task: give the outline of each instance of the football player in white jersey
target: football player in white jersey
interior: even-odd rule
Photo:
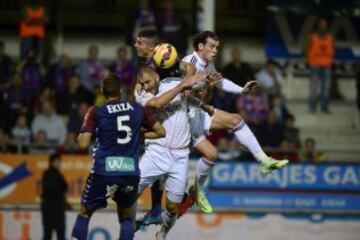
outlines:
[[[194,148],[201,153],[202,157],[198,164],[197,177],[194,186],[190,188],[190,192],[198,207],[205,213],[210,213],[213,211],[211,206],[208,202],[205,195],[201,190],[201,188],[207,177],[209,169],[217,158],[217,149],[205,138],[204,126],[205,125],[209,126],[205,129],[210,130],[210,126],[208,125],[212,125],[212,129],[232,129],[238,125],[237,131],[244,127],[245,137],[250,134],[250,143],[254,142],[255,148],[256,157],[259,161],[264,162],[262,167],[263,172],[269,172],[287,163],[287,161],[279,162],[275,162],[267,156],[261,149],[255,138],[244,122],[240,125],[242,119],[240,115],[227,113],[217,109],[216,119],[215,117],[216,122],[208,115],[203,112],[199,111],[201,113],[198,117],[204,121],[193,121],[191,128],[199,131],[192,131],[194,140],[193,144],[195,144]],[[159,42],[158,38],[154,32],[153,33],[144,31],[139,34],[136,40],[135,46],[137,50],[138,56],[145,58],[150,65],[154,49]],[[256,91],[257,85],[254,81],[247,84],[242,88],[234,84],[230,80],[225,80],[225,87],[229,90],[235,89],[237,94],[242,90],[242,93]],[[179,65],[184,70],[186,75],[192,75],[195,71],[191,64],[199,60],[192,57],[194,56],[188,57],[183,60],[187,60],[190,64],[186,64],[182,61]],[[152,210],[161,204],[161,196],[153,185],[152,192]],[[159,220],[154,212],[153,216],[151,210],[149,218],[144,219],[145,225],[155,223]],[[219,77],[219,73],[214,73],[210,75],[211,83]],[[205,59],[208,59],[207,63],[211,63],[216,55],[215,53]],[[242,142],[245,146],[250,147],[243,140]],[[205,66],[209,64],[202,62],[198,61]],[[213,108],[209,106],[209,111],[213,111]],[[194,109],[191,109],[191,112],[198,112]],[[218,45],[218,39],[217,41],[216,52]]]
[[[232,130],[236,138],[240,143],[248,148],[257,161],[261,162],[261,172],[265,174],[282,167],[288,165],[288,160],[277,160],[270,157],[263,151],[255,136],[240,115],[230,113],[208,106],[205,112],[198,108],[192,107],[190,111],[193,141],[194,147],[201,152],[211,152],[211,158],[203,157],[199,160],[195,181],[193,185],[189,187],[189,193],[195,201],[198,207],[204,209],[208,212],[212,211],[211,205],[208,202],[201,189],[208,175],[209,170],[214,164],[214,162],[217,158],[217,151],[213,145],[206,139],[206,135],[213,130],[221,130],[223,129]],[[255,81],[247,82],[244,87],[240,87],[229,80],[222,77],[220,73],[216,72],[213,61],[215,60],[220,42],[216,34],[210,31],[206,31],[196,35],[193,39],[193,46],[195,51],[182,60],[194,65],[198,71],[210,77],[208,82],[210,86],[216,86],[227,92],[238,94],[245,94],[255,92],[259,90],[259,84]],[[198,95],[203,98],[207,89],[201,89]]]
[[[190,151],[189,147],[191,138],[187,101],[182,95],[181,92],[190,87],[197,81],[204,78],[204,75],[197,74],[184,78],[170,77],[159,80],[159,75],[150,67],[143,66],[138,69],[137,80],[142,89],[135,89],[135,98],[140,104],[156,114],[157,118],[162,124],[166,131],[166,136],[157,140],[145,141],[145,151],[139,164],[140,173],[139,194],[140,194],[157,180],[165,178],[164,185],[167,192],[166,207],[162,217],[162,221],[161,230],[156,234],[156,239],[161,240],[166,239],[167,234],[174,224],[177,218],[178,208],[183,199],[186,188],[187,172]]]

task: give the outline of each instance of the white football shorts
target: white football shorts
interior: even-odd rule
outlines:
[[[167,197],[172,201],[178,203],[182,201],[186,188],[187,174],[190,150],[189,148],[179,149],[172,149],[155,144],[150,144],[145,147],[145,152],[142,157],[139,164],[140,174],[139,193],[142,193],[145,189],[153,184],[157,180],[164,179],[164,186],[167,193]]]

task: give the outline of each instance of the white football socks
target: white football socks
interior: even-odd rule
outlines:
[[[266,161],[269,158],[266,154],[262,149],[258,141],[246,123],[242,120],[240,124],[236,127],[233,130],[234,133],[239,142],[243,145],[246,146],[256,159],[258,161],[262,163]]]
[[[196,186],[200,188],[201,189],[206,181],[207,178],[209,173],[210,168],[215,164],[203,157],[198,160],[196,175],[195,180]]]

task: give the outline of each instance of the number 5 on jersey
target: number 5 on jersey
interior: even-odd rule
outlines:
[[[124,131],[126,132],[126,136],[123,138],[117,138],[117,143],[120,144],[125,144],[131,141],[132,131],[130,127],[123,123],[126,121],[129,121],[130,119],[129,115],[124,115],[126,116],[118,116],[117,119],[117,125],[118,131]]]

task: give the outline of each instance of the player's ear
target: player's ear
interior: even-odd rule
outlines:
[[[204,50],[205,45],[203,43],[199,43],[198,45],[198,49],[202,51],[203,50]]]

